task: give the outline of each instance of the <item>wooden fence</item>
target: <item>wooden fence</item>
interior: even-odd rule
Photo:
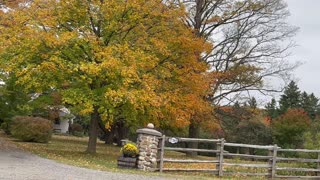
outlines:
[[[160,152],[158,161],[159,163],[159,172],[170,171],[199,172],[207,172],[221,177],[226,176],[240,175],[245,176],[264,176],[270,178],[307,178],[320,179],[320,150],[294,149],[282,149],[276,145],[270,145],[266,146],[260,145],[240,144],[234,143],[228,143],[223,139],[205,139],[183,138],[167,137],[163,136],[160,140],[159,147]],[[190,159],[174,159],[165,157],[165,151],[192,152],[201,152],[210,153],[214,155],[212,159],[208,160]],[[215,164],[215,168],[209,169],[205,169],[201,168],[197,169],[181,168],[165,168],[164,163],[211,163]],[[186,142],[209,143],[214,144],[215,149],[197,149],[178,147],[170,147],[165,144],[187,143]],[[262,150],[268,152],[266,155],[255,155],[236,153],[232,153],[226,150],[231,147],[236,149],[243,148],[249,148],[257,150]],[[284,157],[283,154],[287,154],[290,153],[316,153],[316,159],[308,158]],[[262,169],[262,172],[237,172],[230,170],[225,170],[233,166],[247,168]],[[308,163],[314,163],[316,164],[314,168],[298,167],[284,167],[291,164],[288,164],[293,162],[297,164],[301,163],[309,167]],[[295,175],[291,172],[303,172],[310,175]],[[238,161],[234,159],[248,160],[248,159],[252,161]],[[279,174],[276,172],[282,172]]]

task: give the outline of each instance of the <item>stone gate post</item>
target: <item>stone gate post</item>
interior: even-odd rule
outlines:
[[[148,128],[143,128],[136,131],[138,136],[137,141],[137,146],[139,150],[138,166],[138,170],[139,169],[147,171],[155,171],[157,167],[157,159],[158,147],[159,139],[162,135],[163,134],[154,129],[154,125],[150,123],[149,123],[147,127]]]

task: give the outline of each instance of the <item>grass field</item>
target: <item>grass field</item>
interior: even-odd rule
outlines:
[[[81,138],[79,137],[69,136],[53,135],[52,140],[47,144],[26,142],[22,142],[0,133],[0,136],[8,141],[11,141],[19,147],[25,150],[33,153],[42,157],[54,160],[62,163],[80,167],[105,171],[139,174],[149,176],[156,176],[169,177],[179,179],[200,179],[206,180],[216,178],[210,174],[188,173],[163,173],[153,172],[155,173],[146,172],[135,169],[123,169],[117,168],[117,159],[120,154],[120,147],[105,144],[101,141],[98,141],[97,146],[97,154],[89,154],[85,153],[87,145],[88,138],[86,137]],[[182,153],[177,153],[178,155]]]

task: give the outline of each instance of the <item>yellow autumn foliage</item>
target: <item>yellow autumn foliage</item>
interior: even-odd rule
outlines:
[[[139,153],[139,151],[136,145],[132,143],[128,143],[126,144],[121,148],[120,152],[121,152],[123,156],[128,157],[136,157]]]
[[[97,112],[105,123],[109,126],[118,117],[124,118],[128,124],[138,124],[142,125],[148,122],[152,122],[158,126],[165,125],[184,127],[188,125],[191,117],[201,114],[210,114],[211,110],[209,103],[204,100],[209,91],[209,77],[206,71],[208,66],[197,59],[199,53],[207,51],[212,48],[202,39],[195,37],[190,29],[186,27],[183,21],[185,17],[185,11],[169,3],[165,4],[154,0],[133,0],[123,1],[113,0],[103,1],[93,0],[89,1],[69,0],[60,1],[52,0],[35,0],[26,6],[18,6],[13,10],[2,14],[0,20],[0,52],[1,70],[17,76],[17,83],[23,86],[28,93],[35,92],[41,93],[55,90],[61,94],[63,103],[73,107],[81,114],[91,114]]]

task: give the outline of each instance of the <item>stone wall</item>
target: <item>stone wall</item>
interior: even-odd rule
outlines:
[[[144,170],[147,171],[155,171],[157,168],[158,147],[159,139],[162,135],[161,133],[153,129],[153,125],[149,124],[147,128],[139,129],[137,131],[138,136],[137,140],[137,144],[139,151],[138,165],[138,169]]]

